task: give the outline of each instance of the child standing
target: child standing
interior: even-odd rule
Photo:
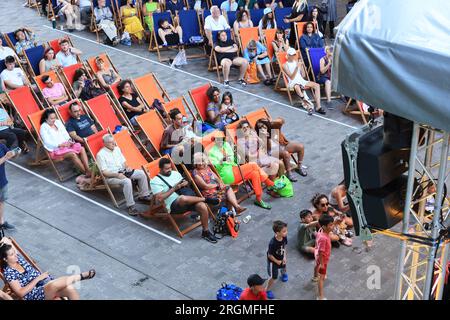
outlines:
[[[320,222],[314,221],[311,210],[302,210],[300,213],[300,217],[301,221],[298,229],[297,240],[297,247],[299,251],[309,256],[314,257],[315,248],[315,244],[316,228]]]
[[[223,93],[222,97],[221,106],[219,112],[220,112],[222,121],[224,124],[228,124],[236,121],[240,119],[236,112],[236,108],[233,102],[233,98],[231,92],[227,91]]]
[[[328,263],[331,252],[331,243],[330,234],[334,226],[334,218],[327,214],[322,214],[319,221],[320,228],[316,236],[315,260],[314,277],[311,281],[318,282],[318,295],[317,300],[327,300],[324,296],[323,289],[324,281],[326,276],[327,268]]]
[[[287,254],[286,248],[287,242],[287,223],[278,220],[273,222],[273,229],[275,236],[270,240],[267,253],[267,264],[268,274],[270,278],[266,289],[268,299],[275,299],[273,292],[269,290],[273,284],[278,278],[278,273],[280,269],[282,275],[281,279],[283,283],[288,281],[288,276],[286,272]]]

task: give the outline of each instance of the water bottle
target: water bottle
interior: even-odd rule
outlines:
[[[243,222],[247,224],[251,219],[251,215],[247,215],[243,220]]]
[[[56,19],[53,17],[51,21],[52,21],[52,25],[53,29],[56,29]]]

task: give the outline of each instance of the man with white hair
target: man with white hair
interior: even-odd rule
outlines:
[[[122,186],[128,210],[128,214],[132,216],[136,216],[140,214],[135,207],[135,203],[133,195],[133,186],[132,181],[135,180],[138,182],[139,192],[138,200],[149,202],[151,199],[149,189],[149,184],[146,175],[142,170],[136,169],[131,169],[127,166],[126,161],[120,149],[115,143],[114,138],[111,134],[105,134],[103,137],[104,146],[97,154],[96,160],[98,164],[99,170],[101,170],[109,185],[118,185]]]
[[[206,36],[208,40],[210,46],[212,47],[213,43],[212,35],[212,31],[218,31],[223,30],[230,29],[230,27],[225,18],[221,13],[221,12],[218,6],[212,6],[211,9],[211,15],[207,17],[206,16],[204,28]]]

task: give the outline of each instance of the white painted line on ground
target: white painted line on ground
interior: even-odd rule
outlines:
[[[108,46],[98,42],[81,36],[55,29],[46,25],[42,26],[46,28],[66,35],[84,40],[95,44],[99,46],[107,48],[109,50],[113,50],[135,57],[170,69],[174,71],[183,73],[206,81],[211,82],[220,86],[223,85],[219,82],[179,69],[175,69],[166,64],[131,53],[114,47]],[[230,89],[262,99],[272,103],[287,107],[292,109],[306,114],[308,112],[305,110],[299,109],[287,104],[268,98],[234,87],[230,87]],[[353,129],[357,129],[356,127],[346,124],[336,120],[331,119],[318,115],[314,114],[314,116],[327,121],[340,125]]]
[[[142,223],[132,219],[122,214],[121,213],[106,206],[74,191],[49,179],[30,170],[14,162],[8,161],[8,163],[18,168],[39,178],[47,182],[72,194],[104,209],[122,218],[131,222],[147,229],[176,243],[181,245],[181,241],[178,240],[161,232]]]

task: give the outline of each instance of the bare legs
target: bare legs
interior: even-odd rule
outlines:
[[[321,108],[320,98],[321,99],[320,85],[314,82],[309,81],[306,85],[305,88],[311,89],[313,91],[314,99],[315,102],[317,107],[316,110],[322,109]]]
[[[79,170],[89,176],[91,175],[89,168],[88,158],[84,147],[82,147],[80,151],[79,158],[76,153],[72,152],[67,153],[62,157],[65,159],[70,159]]]
[[[265,74],[262,67],[262,65],[258,64],[257,65],[257,69],[259,73],[264,79],[265,80],[269,80],[273,78],[272,73],[270,68],[270,64],[269,63],[265,63],[267,64],[264,64]],[[266,75],[267,73],[267,77]]]
[[[330,80],[326,80],[324,87],[325,85],[325,92],[328,104],[330,101],[331,103],[331,82]]]

